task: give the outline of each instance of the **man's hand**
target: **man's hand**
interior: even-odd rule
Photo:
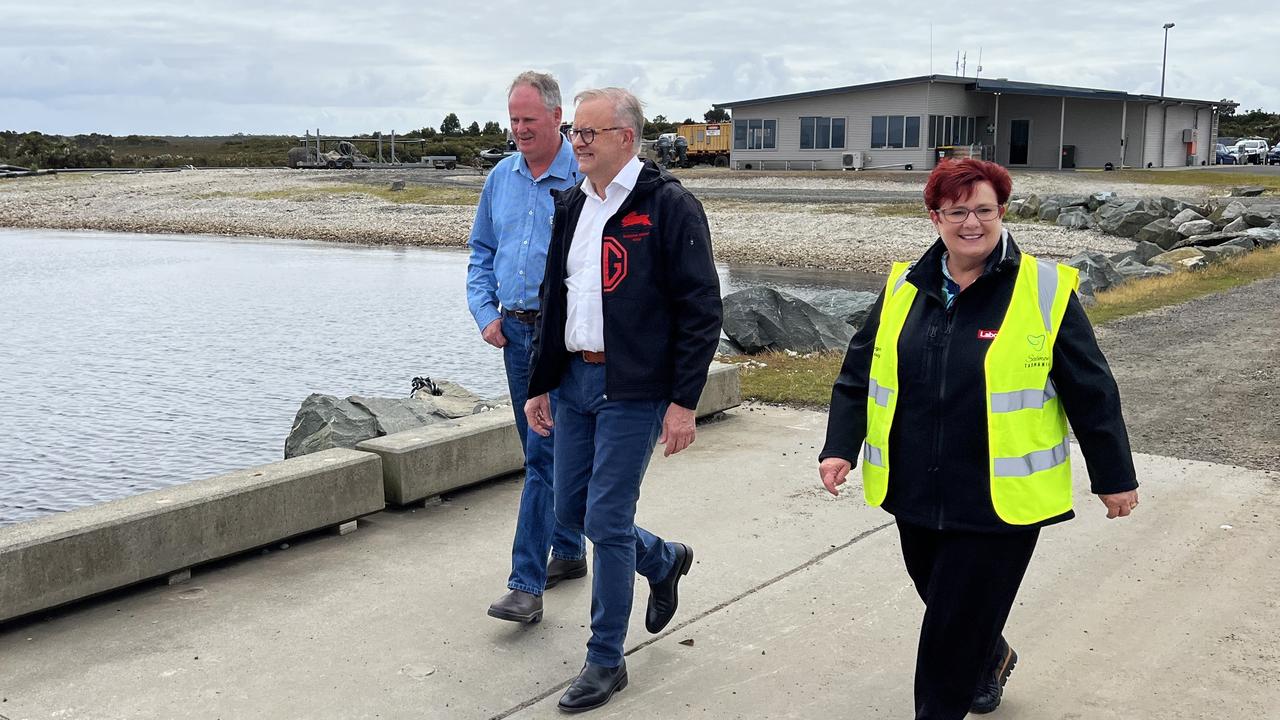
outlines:
[[[553,424],[549,395],[545,393],[528,400],[525,405],[524,410],[530,428],[542,437],[550,437]]]
[[[852,468],[852,464],[847,460],[836,457],[828,457],[820,463],[819,472],[822,483],[826,490],[835,497],[839,495],[838,486],[845,482],[848,474]]]
[[[681,451],[693,443],[696,435],[695,420],[695,411],[675,404],[671,402],[664,417],[662,432],[658,442],[665,445],[664,457],[668,457]]]
[[[496,348],[502,348],[508,343],[502,331],[502,321],[500,317],[488,324],[482,331],[482,337],[484,341]]]
[[[1113,494],[1098,494],[1099,499],[1103,502],[1107,509],[1107,518],[1126,517],[1136,508],[1139,503],[1136,490]]]

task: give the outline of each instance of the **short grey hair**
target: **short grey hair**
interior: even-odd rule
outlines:
[[[575,98],[575,104],[579,105],[585,101],[604,100],[610,103],[614,109],[615,121],[624,127],[628,127],[634,130],[634,146],[637,151],[641,148],[641,144],[644,125],[643,103],[630,92],[624,89],[615,87],[583,90]]]
[[[533,71],[526,71],[518,75],[511,84],[508,91],[508,98],[519,87],[528,86],[537,91],[548,112],[553,112],[561,106],[561,92],[557,81],[550,74]]]

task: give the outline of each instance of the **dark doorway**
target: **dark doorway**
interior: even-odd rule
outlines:
[[[1029,152],[1029,134],[1030,120],[1011,120],[1009,165],[1027,165]]]

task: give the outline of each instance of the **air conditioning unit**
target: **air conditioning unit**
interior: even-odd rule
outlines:
[[[864,169],[867,161],[867,154],[862,151],[853,151],[842,154],[842,168],[848,170],[859,170]]]

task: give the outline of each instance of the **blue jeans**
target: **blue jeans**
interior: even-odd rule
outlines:
[[[529,431],[524,409],[527,398],[534,326],[504,315],[502,319],[502,329],[507,341],[504,351],[504,362],[516,423],[524,452],[526,476],[520,502],[512,551],[512,568],[507,587],[541,596],[545,588],[548,550],[555,557],[568,560],[579,560],[585,557],[585,544],[580,531],[571,531],[556,523],[554,507],[552,438],[545,438]]]
[[[591,622],[592,635],[587,645],[587,662],[613,668],[623,660],[623,648],[632,607],[636,572],[653,582],[663,580],[675,565],[674,547],[634,523],[641,482],[661,428],[668,401],[606,400],[604,364],[589,364],[576,356],[563,374],[554,413],[554,463],[557,520],[566,527],[583,531],[593,544],[593,564]]]

